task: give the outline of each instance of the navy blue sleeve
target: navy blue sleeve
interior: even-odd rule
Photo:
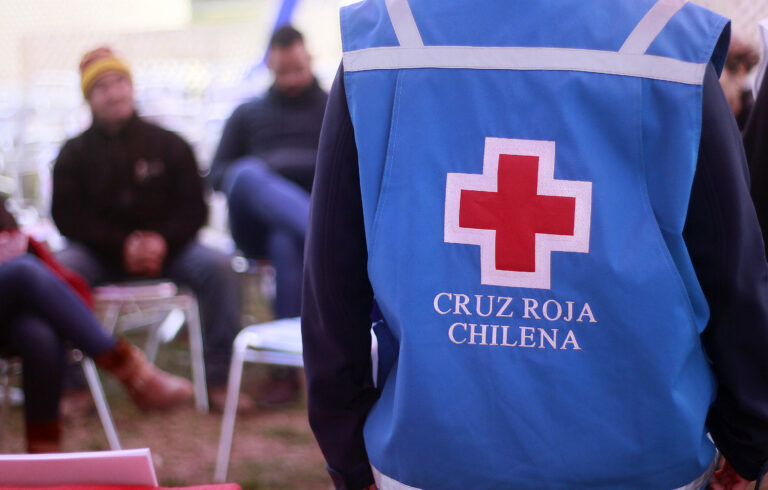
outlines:
[[[714,69],[710,64],[705,78],[702,129],[698,166],[694,180],[684,236],[694,267],[710,308],[710,320],[702,338],[719,385],[717,397],[710,409],[707,424],[715,443],[737,472],[747,479],[755,479],[768,457],[768,270],[761,233],[754,207],[749,194],[749,177],[739,131]]]
[[[343,74],[340,68],[331,90],[321,133],[306,242],[302,318],[302,334],[307,381],[309,421],[324,456],[336,488],[353,490],[367,487],[374,482],[363,440],[363,426],[369,410],[378,396],[372,382],[370,317],[373,301],[373,293],[367,275],[367,256],[359,178],[357,152],[343,84]]]
[[[768,456],[768,273],[762,239],[749,193],[748,175],[739,133],[713,67],[709,66],[705,80],[701,146],[684,235],[698,277],[711,309],[711,319],[702,337],[720,387],[707,421],[715,442],[734,467],[744,478],[754,479]],[[362,435],[362,425],[377,395],[370,384],[369,315],[373,296],[365,269],[367,259],[355,142],[340,72],[332,88],[321,137],[309,230],[306,247],[304,297],[302,316],[310,421],[337,488],[361,489],[372,482]]]
[[[764,77],[757,97],[751,111],[743,132],[743,140],[750,171],[752,185],[751,193],[763,234],[764,241],[768,243],[768,77]]]

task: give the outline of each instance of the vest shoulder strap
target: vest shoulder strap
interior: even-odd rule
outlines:
[[[676,13],[688,3],[687,0],[659,0],[646,14],[641,20],[625,41],[619,51],[620,53],[629,54],[644,54],[656,38]]]
[[[423,42],[417,25],[413,16],[408,0],[386,0],[386,4],[388,13],[400,46],[405,47],[414,48],[423,47]]]
[[[694,62],[647,54],[647,50],[669,22],[689,2],[685,0],[658,0],[649,10],[632,31],[618,51],[565,48],[533,47],[425,46],[408,0],[385,0],[387,14],[396,34],[398,46],[374,47],[344,52],[344,68],[346,72],[427,68],[505,70],[548,70],[577,71],[647,78],[693,85],[702,85],[707,62]]]

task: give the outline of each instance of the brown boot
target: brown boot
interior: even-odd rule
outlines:
[[[164,410],[188,401],[192,399],[194,393],[192,384],[188,380],[166,373],[147,361],[143,353],[139,349],[123,339],[119,339],[115,348],[95,359],[97,365],[111,372],[125,387],[129,395],[137,406],[143,410]]]
[[[61,433],[59,420],[45,422],[26,422],[26,436],[28,453],[56,453],[60,451],[60,437]]]

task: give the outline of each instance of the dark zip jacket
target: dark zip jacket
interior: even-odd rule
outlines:
[[[176,134],[148,122],[135,115],[117,132],[110,132],[95,123],[83,133],[65,143],[55,163],[53,177],[52,217],[62,235],[71,240],[85,244],[113,266],[122,267],[122,244],[130,233],[136,230],[148,230],[158,232],[167,241],[169,258],[192,240],[207,219],[207,208],[204,200],[203,185],[193,151],[189,145]]]

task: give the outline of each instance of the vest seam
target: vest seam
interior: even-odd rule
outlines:
[[[698,325],[696,313],[687,287],[681,273],[664,236],[661,224],[654,209],[648,185],[647,164],[643,150],[645,130],[643,108],[644,84],[646,80],[641,80],[640,99],[640,143],[641,161],[643,168],[644,207],[655,226],[653,241],[666,267],[674,280],[682,301],[685,305],[686,315],[693,330],[698,334]],[[682,230],[674,235],[682,238]],[[699,96],[699,106],[701,106],[701,96]]]
[[[388,185],[391,176],[396,154],[395,142],[400,120],[398,116],[400,109],[400,103],[403,87],[403,83],[401,80],[403,73],[398,71],[395,83],[395,92],[393,100],[393,107],[391,113],[391,119],[388,137],[387,149],[384,162],[385,167],[382,176],[378,191],[379,198],[377,201],[376,209],[374,213],[371,231],[370,255],[371,259],[369,266],[373,265],[373,257],[379,256],[373,253],[380,241],[380,224],[385,205],[389,203],[388,194],[384,192],[384,188]]]

